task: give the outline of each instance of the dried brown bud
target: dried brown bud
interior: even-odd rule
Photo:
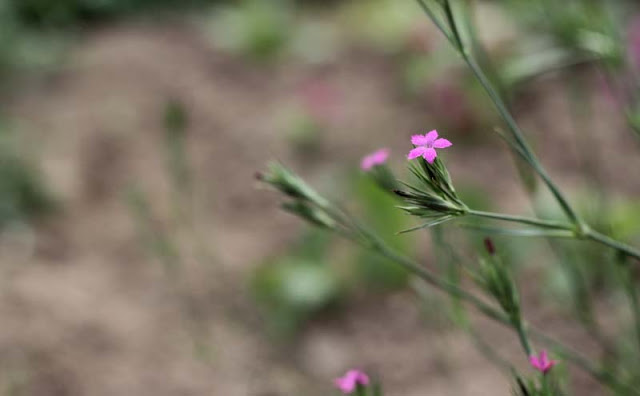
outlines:
[[[495,246],[491,238],[487,237],[484,240],[484,244],[487,251],[490,255],[495,255],[496,251]]]

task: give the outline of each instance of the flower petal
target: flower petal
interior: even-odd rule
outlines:
[[[423,156],[427,161],[428,163],[432,164],[437,156],[436,150],[433,148],[426,148],[424,151]]]
[[[413,135],[411,138],[411,143],[416,146],[428,145],[429,141],[426,136],[420,135]]]
[[[372,158],[369,156],[362,158],[362,160],[360,166],[363,171],[367,171],[371,169],[374,165]]]
[[[363,372],[359,371],[358,371],[356,375],[355,376],[355,382],[358,384],[365,386],[369,385],[370,380],[369,379],[368,375]]]
[[[407,157],[410,160],[417,158],[423,155],[427,150],[427,148],[423,146],[412,149],[411,151],[410,151]]]
[[[335,380],[335,383],[336,387],[346,394],[352,393],[355,389],[356,387],[356,383],[350,378],[339,378]]]
[[[535,355],[531,355],[530,357],[529,355],[529,361],[531,365],[532,366],[537,369],[540,370],[541,370],[541,366],[539,361],[537,357]]]
[[[446,148],[452,146],[452,144],[449,140],[442,138],[438,139],[433,142],[433,147],[441,149],[442,148]]]
[[[350,394],[355,391],[358,385],[364,386],[368,385],[370,381],[368,376],[363,372],[359,370],[349,370],[343,377],[337,378],[334,382],[337,388],[339,388],[342,392],[346,394]]]
[[[390,150],[386,148],[384,148],[378,150],[372,154],[371,155],[374,165],[378,165],[382,164],[386,162],[389,156]]]
[[[550,362],[549,361],[548,355],[546,350],[542,350],[539,355],[539,360],[540,364],[544,367],[548,366]]]
[[[432,144],[438,137],[438,132],[435,130],[433,130],[425,134],[425,138],[427,141],[426,145],[427,144]]]
[[[390,150],[386,148],[382,148],[368,155],[363,158],[360,165],[362,170],[367,171],[374,167],[374,166],[384,164],[388,158]]]

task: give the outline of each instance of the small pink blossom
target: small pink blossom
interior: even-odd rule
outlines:
[[[370,381],[368,376],[363,372],[359,370],[352,370],[354,369],[348,371],[343,377],[337,378],[334,382],[337,388],[338,388],[345,394],[351,394],[357,389],[358,385],[364,386],[368,385]]]
[[[551,360],[549,358],[546,350],[542,350],[538,357],[532,354],[529,358],[530,364],[536,369],[545,374],[555,365],[557,364],[557,361]]]
[[[361,162],[361,170],[367,171],[371,169],[375,166],[384,164],[387,160],[389,155],[389,149],[384,148],[376,151],[364,157]]]
[[[422,156],[428,163],[432,164],[437,156],[436,149],[443,149],[452,146],[452,143],[446,139],[438,138],[438,131],[433,130],[424,135],[412,135],[411,140],[412,144],[416,147],[410,151],[407,158],[411,160]]]

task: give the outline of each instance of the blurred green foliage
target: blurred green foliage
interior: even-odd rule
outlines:
[[[173,239],[160,225],[160,223],[153,212],[151,203],[148,195],[133,185],[128,188],[125,194],[125,199],[131,211],[132,216],[135,222],[141,243],[148,251],[151,255],[158,259],[168,274],[175,275],[180,268],[180,252]]]
[[[352,32],[369,46],[388,53],[396,53],[407,45],[415,28],[420,25],[424,26],[425,21],[416,1],[377,0],[353,0],[345,3],[344,13],[345,23],[349,23],[349,27]]]
[[[52,212],[55,207],[54,201],[35,165],[30,162],[16,147],[11,135],[7,132],[0,130],[0,229],[12,223],[23,223]]]
[[[0,153],[0,228],[11,222],[31,219],[49,212],[54,208],[53,202],[49,194],[46,190],[38,173],[27,163],[15,155],[7,153]]]
[[[76,32],[98,23],[132,15],[155,15],[159,12],[168,11],[168,12],[185,11],[214,4],[225,2],[225,0],[1,0],[0,5],[0,73],[54,65],[63,61],[62,51]]]
[[[304,233],[288,252],[280,256],[268,260],[255,271],[250,283],[251,291],[258,305],[264,313],[264,318],[267,329],[272,336],[285,338],[294,334],[307,320],[339,299],[342,293],[338,276],[333,267],[329,265],[329,252],[332,240],[331,235],[316,229],[310,229]]]
[[[363,212],[363,218],[367,219],[368,224],[386,243],[397,251],[406,255],[413,256],[415,252],[415,237],[409,234],[397,235],[396,233],[409,227],[413,224],[412,220],[396,207],[399,203],[395,197],[383,190],[369,177],[360,176],[353,180],[353,195]],[[384,258],[369,251],[359,249],[356,253],[356,266],[357,278],[365,281],[369,286],[380,289],[393,289],[405,286],[409,276],[405,270],[396,264]]]
[[[293,7],[289,1],[273,0],[269,1],[255,0],[247,0],[215,10],[214,19],[211,23],[211,31],[214,41],[223,48],[229,51],[240,54],[259,61],[266,61],[274,59],[284,51],[293,33]]]
[[[254,272],[250,285],[255,301],[262,309],[266,326],[276,337],[291,336],[308,320],[363,287],[367,290],[376,292],[393,290],[406,286],[409,276],[407,272],[392,262],[360,248],[350,248],[343,252],[333,236],[318,229],[309,229],[287,251],[266,261]],[[349,190],[368,225],[387,243],[399,252],[409,256],[415,256],[416,243],[413,235],[397,236],[397,232],[410,226],[411,219],[394,206],[398,203],[393,195],[380,189],[369,176],[360,173],[348,175],[345,179]]]
[[[167,167],[176,194],[182,194],[186,200],[191,200],[192,184],[192,178],[189,160],[189,156],[186,146],[187,130],[189,126],[189,120],[186,107],[180,100],[174,99],[169,99],[166,104],[164,114],[165,136],[164,140],[165,144]],[[175,206],[179,207],[188,204],[179,199]]]
[[[26,25],[36,27],[53,27],[68,28],[84,23],[108,19],[131,13],[166,8],[183,9],[199,5],[218,3],[221,0],[53,0],[5,0],[17,19]]]

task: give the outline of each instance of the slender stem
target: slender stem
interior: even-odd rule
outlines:
[[[394,252],[375,236],[367,232],[370,239],[370,247],[379,254],[399,264],[407,270],[433,286],[449,294],[465,300],[488,317],[507,326],[511,325],[509,318],[495,308],[484,302],[474,295],[460,288],[454,284],[439,278],[437,275],[426,269],[409,259]]]
[[[640,260],[640,251],[635,248],[625,244],[605,235],[593,230],[587,230],[585,237],[589,239],[610,247],[616,250],[625,254],[630,257]]]
[[[515,140],[515,144],[519,149],[520,154],[527,158],[529,163],[542,179],[565,213],[575,226],[576,236],[590,239],[611,247],[630,256],[640,260],[640,251],[632,247],[617,241],[607,236],[591,230],[572,207],[564,195],[552,180],[529,145],[514,118],[511,114],[501,96],[483,70],[474,58],[469,48],[461,41],[456,22],[450,4],[449,0],[445,0],[444,9],[446,17],[454,36],[453,38],[458,40],[457,44],[452,42],[460,52],[462,57],[484,89],[496,107],[497,111],[504,121]],[[546,222],[535,219],[519,219],[524,221],[520,221],[510,216],[501,216],[500,220],[523,222],[544,227]],[[417,0],[433,21],[441,27],[441,22],[436,19],[433,13],[423,0]],[[556,223],[549,228],[568,229],[563,225]],[[447,38],[451,41],[452,37],[447,35]]]
[[[479,352],[484,355],[487,360],[492,363],[497,367],[504,370],[510,374],[516,373],[516,369],[510,364],[510,362],[498,354],[495,349],[490,346],[482,337],[475,332],[470,325],[466,330],[474,345]]]
[[[447,30],[443,24],[437,17],[430,7],[426,4],[424,0],[417,0],[419,5],[428,16],[435,25],[447,39],[451,44],[455,44],[454,39],[451,35]]]
[[[638,297],[635,280],[624,257],[618,262],[619,272],[619,278],[623,286],[627,298],[628,298],[635,328],[637,347],[640,347],[640,303]]]
[[[567,239],[576,239],[575,235],[573,231],[565,230],[545,229],[541,228],[519,229],[495,227],[473,224],[460,224],[461,227],[489,234],[506,235],[513,237],[524,237],[529,238],[536,237],[560,239],[560,238]]]
[[[525,325],[520,318],[513,326],[517,333],[521,344],[527,356],[532,356],[532,349],[526,332]]]
[[[560,222],[551,220],[545,220],[521,216],[510,215],[499,213],[489,212],[474,210],[469,210],[468,214],[474,216],[519,223],[532,225],[545,228],[564,230],[574,230],[571,225],[564,222]]]
[[[551,179],[546,171],[530,147],[518,125],[500,96],[476,61],[471,56],[468,50],[463,49],[462,56],[493,102],[498,112],[505,122],[512,135],[525,154],[530,158],[530,163],[533,168],[540,176],[571,221],[579,227],[583,224],[580,218],[559,189]]]
[[[561,357],[571,362],[582,369],[600,382],[609,386],[620,394],[629,395],[640,395],[640,390],[629,385],[622,383],[613,375],[607,370],[596,367],[594,364],[574,349],[546,335],[538,329],[530,327],[529,331],[533,338],[537,339],[541,342],[547,344]]]
[[[521,329],[504,313],[456,285],[440,278],[434,273],[394,251],[374,233],[361,225],[346,213],[328,204],[326,208],[346,229],[352,228],[352,232],[343,232],[342,236],[370,249],[382,256],[394,262],[438,289],[467,302],[487,317],[509,328],[514,329],[522,334],[527,331],[534,337],[547,344],[565,359],[572,362],[594,378],[614,389],[624,389],[627,394],[640,395],[640,391],[632,389],[620,381],[606,369],[598,367],[579,353],[550,337],[529,327],[524,320],[520,322]],[[326,200],[322,200],[321,203],[314,203],[319,207],[323,207]],[[341,229],[334,229],[334,231],[341,231]]]
[[[473,210],[469,210],[467,214],[474,216],[532,225],[545,228],[570,231],[576,231],[572,226],[566,223],[556,221],[533,218],[522,216],[509,215],[500,213],[488,212]],[[610,237],[589,228],[584,231],[583,237],[614,249],[640,261],[640,251],[633,247],[618,241]]]
[[[551,179],[533,151],[530,147],[523,134],[498,92],[483,70],[474,58],[469,48],[465,45],[461,39],[455,18],[453,14],[449,0],[446,0],[443,5],[445,13],[456,43],[454,43],[460,54],[480,83],[494,104],[498,112],[505,122],[516,142],[522,149],[523,152],[529,157],[531,166],[539,174],[566,214],[573,223],[581,229],[583,228],[583,222],[559,189]],[[433,14],[428,7],[424,4],[422,0],[418,1],[431,19],[436,22]]]
[[[462,36],[461,36],[456,24],[451,22],[454,21],[454,17],[450,2],[446,1],[444,5],[444,9],[447,19],[450,23],[451,28],[453,33],[453,36],[457,45],[458,49],[462,51],[465,46],[462,40]]]
[[[631,302],[632,314],[634,318],[635,329],[636,333],[636,337],[638,341],[638,345],[640,346],[640,304],[637,291],[635,282],[630,276],[627,280],[626,288]]]
[[[458,297],[474,306],[479,311],[491,319],[507,327],[516,329],[509,317],[472,294],[447,281],[441,279],[435,274],[419,265],[413,261],[397,253],[390,248],[373,233],[359,226],[359,230],[368,241],[367,246],[382,256],[396,263],[433,286],[451,295]],[[579,367],[594,378],[609,386],[613,389],[622,390],[631,395],[640,395],[640,390],[633,389],[619,381],[608,371],[593,364],[590,360],[571,348],[522,322],[522,331],[528,331],[535,338],[547,344],[562,357]]]

